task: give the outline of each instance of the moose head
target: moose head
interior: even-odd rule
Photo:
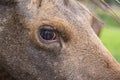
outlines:
[[[2,69],[0,73],[0,74],[4,73],[2,71],[7,74],[11,80],[120,80],[120,66],[105,47],[103,45],[97,36],[92,28],[93,27],[97,27],[101,25],[99,24],[102,24],[85,6],[74,0],[1,0],[0,3],[0,69]],[[1,79],[6,80],[10,80],[10,79],[6,79],[3,75]]]

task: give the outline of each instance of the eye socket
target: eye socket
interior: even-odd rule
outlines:
[[[58,36],[57,31],[51,28],[45,27],[47,28],[41,28],[39,32],[40,37],[44,40],[48,41],[52,41],[57,39]]]

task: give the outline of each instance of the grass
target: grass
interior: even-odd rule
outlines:
[[[104,28],[101,34],[100,38],[103,43],[106,47],[119,62],[120,62],[120,36],[119,38],[120,34],[120,28]]]
[[[101,40],[106,47],[112,54],[117,60],[118,61],[120,62],[120,24],[115,21],[110,15],[102,11],[98,10],[96,11],[98,15],[101,19],[102,19],[105,24],[104,27],[105,27],[102,31],[100,37]],[[120,16],[120,13],[119,14]]]

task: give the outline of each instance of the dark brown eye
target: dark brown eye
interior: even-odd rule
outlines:
[[[57,34],[55,30],[53,29],[46,28],[42,28],[41,30],[40,28],[40,33],[39,33],[41,38],[43,38],[45,40],[55,40],[57,36]]]

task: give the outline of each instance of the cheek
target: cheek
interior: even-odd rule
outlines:
[[[0,33],[3,31],[4,27],[0,27]]]

